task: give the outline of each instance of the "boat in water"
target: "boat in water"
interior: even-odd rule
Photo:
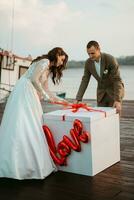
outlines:
[[[32,58],[30,55],[27,57],[22,57],[14,54],[8,51],[1,49],[0,52],[0,101],[5,101],[8,97],[10,93],[13,89],[14,86],[16,82],[26,71],[29,67],[32,60]],[[55,91],[53,93],[61,98],[65,98],[66,94],[64,91]]]
[[[61,92],[63,91],[59,92],[55,92],[56,96],[57,96],[61,98],[65,99],[66,95],[66,92]]]

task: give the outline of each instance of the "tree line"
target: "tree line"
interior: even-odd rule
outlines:
[[[116,58],[120,66],[121,65],[130,65],[134,66],[134,56],[125,56],[127,57],[122,57]],[[75,68],[75,67],[79,68],[84,67],[85,61],[78,61],[72,60],[70,61],[69,61],[67,65],[68,65],[68,68]]]

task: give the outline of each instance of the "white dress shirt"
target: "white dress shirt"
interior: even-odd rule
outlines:
[[[97,74],[100,76],[100,65],[101,59],[99,59],[99,62],[94,61],[96,62],[94,62]]]

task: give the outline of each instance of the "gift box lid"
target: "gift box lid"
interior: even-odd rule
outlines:
[[[58,110],[47,113],[44,113],[44,119],[49,119],[64,121],[71,121],[77,119],[78,119],[82,120],[86,122],[87,120],[87,122],[101,119],[107,117],[116,113],[116,109],[111,107],[94,107],[92,108],[96,111],[88,111],[80,108],[77,112],[72,112],[72,110],[68,109]]]

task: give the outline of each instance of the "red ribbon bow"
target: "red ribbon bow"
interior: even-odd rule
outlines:
[[[67,103],[69,104],[62,102],[55,102],[52,104],[57,104],[65,106],[64,107],[64,109],[70,109],[73,111],[71,112],[76,112],[81,108],[86,110],[90,112],[94,112],[92,111],[97,112],[101,112],[105,114],[105,118],[106,116],[106,112],[102,110],[96,109],[94,109],[86,104],[82,103],[75,104]]]

